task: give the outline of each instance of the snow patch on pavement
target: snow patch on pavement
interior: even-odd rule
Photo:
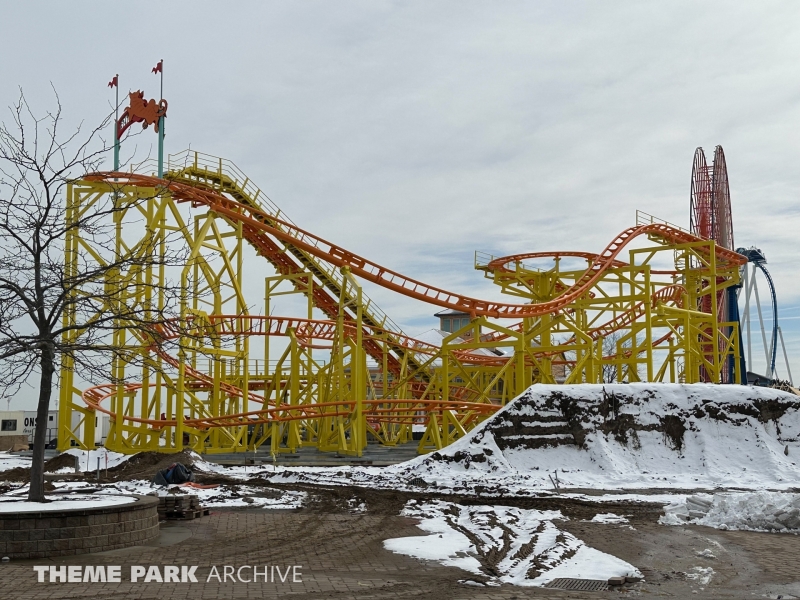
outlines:
[[[615,513],[599,513],[592,518],[590,522],[596,523],[607,524],[626,524],[630,522],[626,517],[614,514]]]
[[[632,576],[641,577],[641,573],[632,565],[620,559],[587,546],[575,536],[558,528],[552,521],[566,519],[559,511],[530,510],[504,506],[464,506],[442,501],[417,502],[412,500],[407,503],[401,514],[421,520],[418,527],[430,535],[390,539],[383,543],[388,550],[422,559],[435,560],[446,566],[458,567],[486,579],[487,585],[503,583],[524,586],[542,586],[557,578],[606,579],[613,576]]]
[[[687,579],[696,581],[699,585],[704,586],[709,584],[714,574],[714,570],[709,567],[695,567],[685,575]]]
[[[724,530],[738,530],[784,532],[800,532],[800,494],[761,491],[763,492],[739,492],[693,495],[665,506],[665,515],[661,517],[659,522],[666,525],[680,525],[691,524],[702,525]]]

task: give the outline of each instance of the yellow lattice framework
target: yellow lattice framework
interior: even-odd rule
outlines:
[[[165,252],[168,244],[183,243],[188,259],[172,276],[180,288],[180,327],[159,329],[169,346],[121,322],[112,343],[128,352],[115,361],[108,380],[121,383],[84,384],[66,357],[61,370],[59,449],[94,447],[99,417],[107,414],[111,422],[105,446],[119,452],[195,450],[202,453],[254,452],[263,447],[276,454],[307,446],[359,456],[370,442],[393,446],[411,441],[415,424],[424,430],[418,444],[420,453],[441,448],[457,439],[534,383],[598,383],[606,381],[721,382],[727,368],[740,383],[738,323],[719,322],[717,300],[724,289],[738,284],[741,256],[640,212],[636,225],[619,235],[603,253],[551,252],[498,258],[477,252],[475,266],[519,304],[490,303],[447,292],[405,277],[298,228],[231,162],[190,151],[170,157],[163,180],[146,174],[148,165],[128,174],[92,174],[68,187],[67,221],[74,219],[105,195],[114,193],[117,204],[135,212],[141,227],[123,227],[128,211],[120,211],[115,253]],[[435,305],[462,310],[471,316],[468,325],[447,334],[436,344],[409,337],[365,295],[362,279]],[[170,275],[162,265],[109,275],[105,286],[118,291],[113,301],[151,307],[163,305],[159,287]],[[65,257],[67,272],[76,271],[80,260],[104,261],[103,251],[71,229]],[[272,265],[272,273],[264,279],[264,298],[246,298],[244,278],[251,282],[254,265],[244,263],[247,245]],[[304,318],[273,315],[278,297],[299,293],[306,308]],[[711,312],[701,312],[704,297],[711,299]],[[76,316],[66,313],[63,322],[70,325]]]

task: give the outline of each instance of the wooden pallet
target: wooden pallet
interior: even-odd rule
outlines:
[[[209,514],[209,509],[200,506],[199,501],[196,496],[186,495],[170,495],[159,498],[158,514],[160,519],[175,520],[189,520],[202,517]]]
[[[202,508],[198,510],[180,511],[159,511],[159,518],[167,520],[191,520],[209,515],[209,508]]]

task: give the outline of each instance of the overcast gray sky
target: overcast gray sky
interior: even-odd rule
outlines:
[[[636,208],[688,227],[691,164],[695,147],[704,146],[710,161],[715,144],[724,146],[729,167],[736,245],[762,247],[775,280],[795,376],[800,379],[800,284],[796,235],[800,218],[800,151],[797,128],[800,117],[800,4],[793,2],[458,2],[146,2],[115,4],[104,2],[4,2],[1,15],[0,106],[12,104],[21,85],[35,107],[51,107],[50,81],[58,90],[68,115],[98,123],[114,98],[106,83],[118,72],[122,91],[143,89],[148,97],[158,97],[158,78],[149,71],[161,57],[165,62],[165,97],[169,100],[167,151],[176,152],[188,147],[232,159],[300,226],[413,277],[479,296],[496,297],[496,290],[472,268],[474,249],[500,254],[554,249],[600,251],[615,234],[634,223]],[[381,290],[369,289],[380,305],[411,334],[432,326],[435,309]],[[140,154],[156,144],[154,134],[137,138]]]

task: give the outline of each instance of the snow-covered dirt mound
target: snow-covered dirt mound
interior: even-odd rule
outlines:
[[[490,488],[552,488],[556,473],[561,487],[636,488],[793,487],[799,479],[800,397],[776,390],[743,386],[699,384],[651,384],[581,385],[561,386],[535,385],[462,439],[442,450],[386,470],[402,477],[436,487]]]
[[[665,507],[665,515],[659,520],[663,525],[683,525],[688,523],[713,527],[719,529],[783,532],[800,530],[800,495],[791,493],[769,492],[757,492],[755,493],[727,493],[710,495],[706,494],[691,496],[682,501],[676,502]]]

